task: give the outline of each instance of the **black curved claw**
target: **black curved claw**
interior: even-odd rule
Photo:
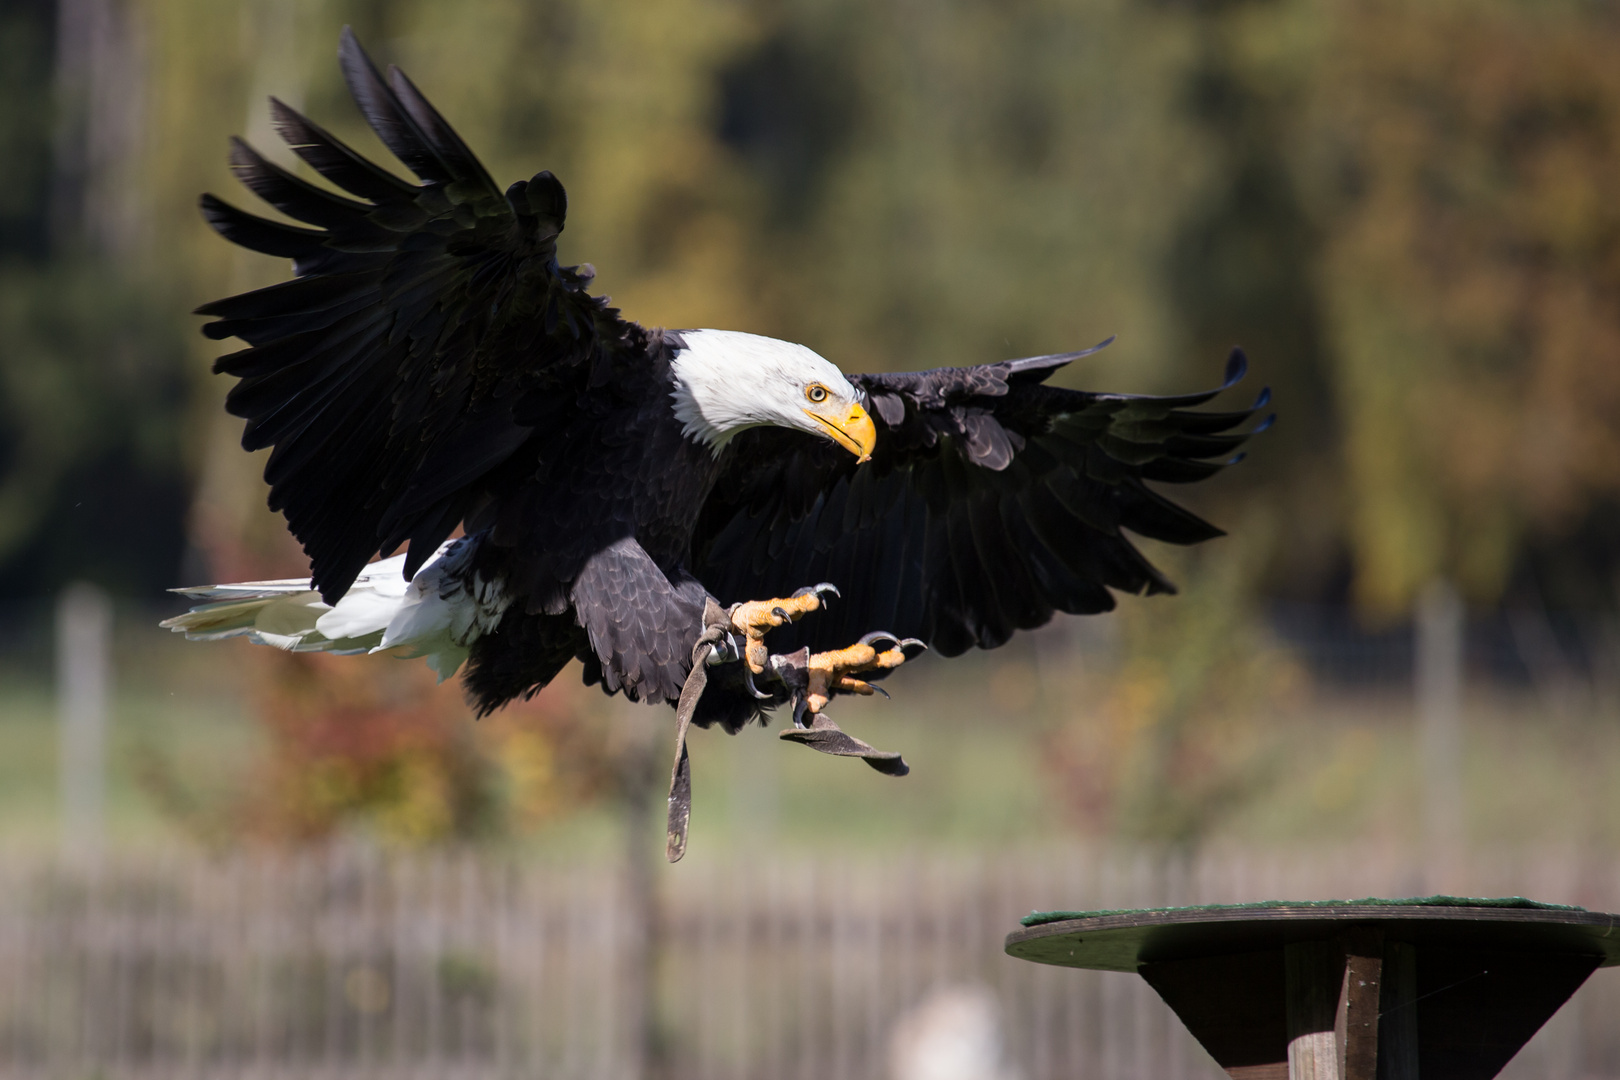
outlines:
[[[798,598],[813,594],[819,597],[829,594],[841,598],[841,593],[836,586],[826,581],[815,585],[802,587],[792,594],[792,598]]]
[[[875,642],[887,640],[895,645],[900,645],[900,638],[888,631],[873,631],[863,636],[858,643],[876,648]]]
[[[760,700],[769,700],[772,696],[758,690],[753,678],[752,672],[745,662],[742,667],[746,688],[755,699]]]
[[[786,622],[792,622],[791,618],[787,612],[780,606],[776,606],[771,609],[771,613]]]
[[[892,700],[890,694],[881,686],[874,683],[868,683],[869,686],[877,693],[882,695],[887,700]]]

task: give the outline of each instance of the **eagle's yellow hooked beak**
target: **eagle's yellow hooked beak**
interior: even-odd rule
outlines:
[[[859,463],[869,460],[876,445],[877,435],[875,424],[864,408],[857,402],[849,405],[847,410],[841,409],[830,398],[826,403],[804,409],[807,415],[819,423],[831,438],[857,456]]]

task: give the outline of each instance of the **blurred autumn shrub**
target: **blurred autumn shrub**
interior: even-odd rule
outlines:
[[[210,847],[243,840],[282,845],[318,843],[355,832],[386,845],[417,846],[502,839],[570,814],[613,792],[618,780],[620,748],[584,687],[566,686],[548,692],[542,702],[523,703],[474,723],[454,682],[438,686],[425,666],[388,657],[328,656],[255,649],[245,657],[266,742],[263,755],[247,776],[233,779],[228,795],[210,797],[179,776],[162,753],[149,747],[141,755],[145,784],[179,825]]]

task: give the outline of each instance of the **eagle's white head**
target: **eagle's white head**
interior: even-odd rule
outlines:
[[[681,331],[686,345],[672,360],[674,411],[687,437],[708,444],[718,453],[735,434],[748,428],[769,425],[795,429],[834,440],[865,461],[876,444],[876,427],[863,406],[861,394],[834,364],[802,345],[741,332],[714,330]]]

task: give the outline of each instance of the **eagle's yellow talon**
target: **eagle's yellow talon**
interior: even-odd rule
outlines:
[[[837,596],[837,590],[829,585],[823,584],[799,590],[790,598],[742,602],[730,608],[730,617],[735,629],[746,637],[745,660],[754,675],[764,674],[769,655],[763,640],[767,631],[796,621],[805,615],[820,610],[825,604],[821,594],[827,591]]]
[[[878,688],[854,676],[862,672],[891,670],[906,662],[906,647],[923,647],[923,643],[914,639],[897,639],[887,633],[877,632],[868,635],[859,642],[843,649],[809,655],[808,661],[808,691],[805,704],[812,714],[819,713],[830,701],[833,695],[840,692],[868,695],[878,692]],[[879,651],[875,642],[890,642],[890,646]]]

